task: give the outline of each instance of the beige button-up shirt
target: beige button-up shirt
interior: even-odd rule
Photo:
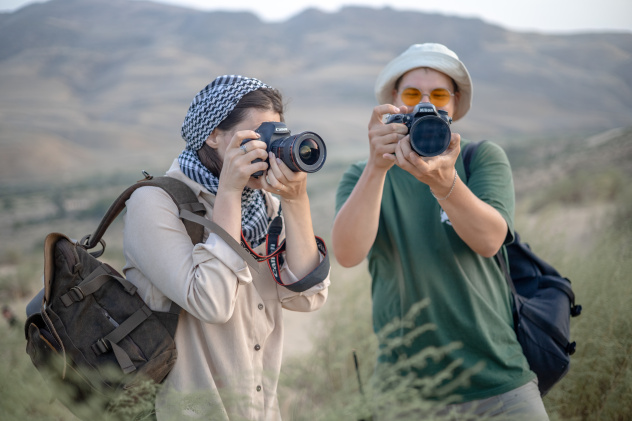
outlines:
[[[320,308],[326,300],[330,277],[303,293],[293,292],[275,283],[268,271],[261,271],[265,276],[257,275],[233,249],[218,236],[205,229],[204,242],[193,246],[178,215],[177,207],[167,193],[156,187],[145,187],[135,191],[127,203],[124,233],[125,277],[138,287],[138,292],[152,310],[167,311],[173,301],[182,308],[175,339],[178,355],[174,368],[167,377],[156,401],[157,419],[177,419],[189,416],[202,419],[225,420],[279,420],[280,416],[276,392],[282,357],[283,336],[282,309],[307,312]],[[182,173],[176,159],[166,174],[185,182],[194,191],[206,208],[206,218],[211,218],[215,196]],[[270,217],[275,216],[279,205],[278,199],[266,192],[265,197]],[[285,263],[281,269],[281,278],[285,284],[298,281]],[[261,245],[256,251],[263,255],[265,246]]]

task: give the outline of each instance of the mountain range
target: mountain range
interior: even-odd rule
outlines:
[[[264,22],[252,13],[200,11],[144,1],[126,0],[53,0],[0,14],[0,177],[2,186],[38,181],[67,180],[82,176],[148,168],[163,172],[184,146],[179,129],[193,96],[219,74],[241,74],[258,78],[281,90],[288,103],[286,122],[293,132],[309,130],[319,133],[326,141],[330,160],[347,160],[367,154],[366,126],[376,101],[373,92],[375,78],[385,64],[413,43],[438,42],[449,46],[466,64],[474,82],[473,108],[464,119],[453,124],[452,129],[471,139],[526,139],[530,137],[593,133],[632,125],[632,33],[588,33],[569,35],[515,32],[479,20],[437,14],[397,11],[390,8],[346,7],[332,14],[311,8],[283,22]]]

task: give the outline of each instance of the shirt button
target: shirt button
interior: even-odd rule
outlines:
[[[260,392],[262,388],[259,384],[256,388],[256,391],[259,392]]]
[[[259,310],[263,310],[264,306],[263,304],[258,304],[258,308]]]
[[[256,351],[259,351],[261,348],[259,344],[256,344],[254,348]]]

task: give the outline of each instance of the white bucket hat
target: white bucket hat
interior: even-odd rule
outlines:
[[[463,117],[471,107],[472,97],[472,81],[465,66],[454,52],[441,44],[431,43],[413,44],[405,51],[386,65],[377,78],[375,86],[375,94],[379,104],[391,103],[392,99],[392,94],[396,81],[405,73],[415,68],[424,67],[432,68],[445,74],[454,80],[460,93],[459,103],[455,110],[453,120],[457,120]]]

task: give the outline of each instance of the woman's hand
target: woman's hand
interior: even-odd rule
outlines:
[[[243,190],[253,174],[258,171],[267,171],[268,165],[265,161],[267,157],[267,146],[265,142],[258,140],[261,136],[253,130],[244,130],[236,132],[233,136],[224,153],[224,158],[222,170],[220,176],[220,187],[228,191],[238,192],[240,197]],[[244,144],[243,147],[240,146],[244,139],[254,139]],[[253,163],[256,159],[260,159],[262,161]]]
[[[412,150],[409,136],[404,137],[398,144],[395,151],[395,155],[388,158],[393,160],[397,165],[414,176],[420,181],[428,185],[437,197],[444,197],[449,194],[450,190],[453,185],[456,171],[455,164],[460,152],[460,135],[457,133],[452,133],[450,143],[447,149],[440,155],[433,157],[427,157],[421,156]]]
[[[272,152],[268,152],[269,168],[264,177],[261,177],[261,182],[262,188],[269,192],[278,194],[284,202],[307,198],[306,185],[307,173],[303,172],[293,172],[281,159],[276,157]]]
[[[277,194],[281,197],[281,204],[284,216],[286,239],[286,261],[293,274],[300,279],[307,275],[317,267],[320,260],[318,251],[314,237],[309,200],[306,187],[307,173],[303,172],[294,172],[270,151],[269,156],[269,168],[266,174],[260,178],[262,189]]]
[[[254,172],[267,170],[268,165],[265,161],[267,154],[267,144],[259,140],[259,134],[251,130],[237,131],[231,139],[225,150],[223,165],[219,179],[219,184],[214,207],[213,220],[225,230],[238,242],[241,238],[241,198],[244,188]],[[246,139],[255,139],[245,144],[243,148],[240,148],[241,142]],[[257,158],[261,159],[261,162],[252,163]]]

